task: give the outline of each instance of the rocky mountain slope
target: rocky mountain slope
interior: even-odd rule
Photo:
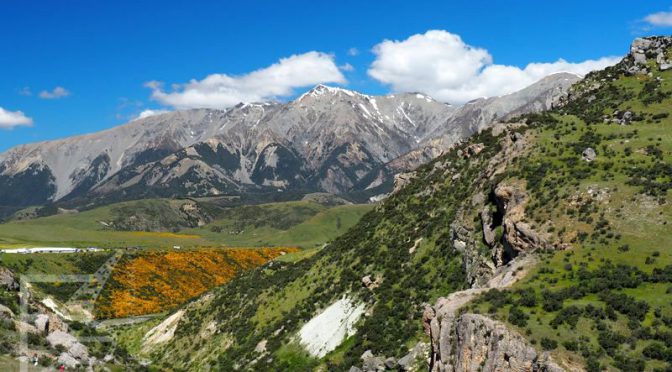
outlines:
[[[636,40],[630,53],[616,66],[591,74],[573,86],[563,105],[543,114],[531,114],[485,129],[404,178],[407,183],[347,232],[312,257],[296,263],[272,263],[244,275],[190,303],[171,316],[162,327],[169,330],[160,342],[147,342],[140,354],[151,359],[156,368],[194,370],[429,370],[444,371],[515,370],[543,371],[578,370],[668,370],[671,362],[672,307],[669,297],[672,275],[670,189],[672,185],[672,118],[668,117],[672,98],[672,72],[666,68],[672,51],[672,37]],[[320,333],[334,323],[343,325],[337,331]]]
[[[370,96],[343,89],[319,85],[290,103],[241,104],[228,110],[203,109],[173,112],[133,121],[125,125],[89,135],[19,146],[0,155],[0,206],[22,206],[43,204],[49,202],[97,198],[116,200],[154,196],[198,196],[261,190],[305,190],[341,193],[360,191],[373,195],[389,189],[394,171],[414,167],[434,157],[449,146],[491,123],[494,118],[501,118],[511,114],[549,108],[577,77],[569,74],[555,74],[519,92],[503,97],[478,100],[462,107],[453,107],[421,94],[398,94],[383,96]],[[396,162],[397,166],[386,166],[393,160],[413,151],[420,152]]]

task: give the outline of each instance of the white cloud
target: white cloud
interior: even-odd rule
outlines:
[[[355,70],[354,65],[353,67],[350,63],[346,63],[338,67],[343,71],[345,71],[350,72]]]
[[[51,91],[44,90],[39,93],[39,97],[43,99],[58,99],[66,97],[70,95],[70,92],[64,88],[59,86],[57,86]]]
[[[19,126],[32,126],[33,120],[20,111],[14,111],[14,112],[6,110],[0,107],[0,128],[5,129],[10,129]]]
[[[162,82],[151,81],[144,85],[153,91],[151,97],[160,103],[180,109],[189,108],[226,108],[242,102],[251,102],[266,101],[276,98],[289,96],[294,93],[294,89],[324,83],[346,83],[345,78],[335,63],[333,55],[313,51],[304,54],[296,55],[281,59],[275,64],[243,75],[235,76],[224,74],[212,74],[201,80],[192,80],[188,83],[184,84],[173,85],[171,91],[164,90]]]
[[[155,109],[157,110],[151,109],[146,109],[139,113],[136,118],[132,120],[143,119],[149,117],[166,113],[170,112],[170,110],[160,109]]]
[[[644,18],[644,21],[652,26],[659,27],[672,27],[672,12],[658,12],[649,15]]]
[[[353,47],[349,49],[348,48],[347,54],[351,56],[357,56],[359,54],[359,50],[357,48]]]
[[[440,30],[431,30],[423,34],[416,34],[403,41],[385,40],[374,47],[373,51],[376,56],[368,71],[369,75],[380,82],[390,85],[393,90],[406,92],[419,91],[430,95],[439,100],[460,104],[476,98],[502,95],[517,91],[552,73],[564,71],[583,75],[595,69],[601,69],[618,62],[621,57],[608,57],[576,63],[571,63],[561,59],[551,63],[531,63],[522,69],[516,66],[498,65],[493,63],[493,58],[487,50],[471,46],[463,42],[459,35]]]
[[[18,91],[19,95],[24,96],[32,96],[32,92],[30,87],[27,86],[22,88]]]

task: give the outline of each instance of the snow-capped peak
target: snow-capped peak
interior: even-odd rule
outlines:
[[[296,101],[300,101],[308,97],[312,97],[314,98],[322,96],[343,94],[350,97],[356,97],[354,96],[363,97],[367,97],[360,93],[353,91],[337,87],[332,87],[321,84],[319,84],[307,92],[301,95]]]

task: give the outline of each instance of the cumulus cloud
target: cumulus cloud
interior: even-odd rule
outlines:
[[[658,12],[649,15],[644,18],[644,21],[650,25],[656,27],[672,27],[672,12]]]
[[[139,113],[135,119],[133,120],[141,119],[170,112],[169,110],[161,109],[146,109]]]
[[[19,126],[32,126],[33,120],[20,111],[10,111],[3,109],[5,108],[0,107],[0,128],[5,129],[10,129]]]
[[[351,48],[349,48],[347,53],[351,56],[357,56],[359,54],[359,50],[357,48],[353,47]]]
[[[403,41],[384,40],[373,48],[376,58],[368,70],[369,76],[383,83],[390,85],[393,90],[406,92],[419,91],[430,95],[439,100],[459,104],[478,98],[503,95],[517,91],[552,73],[565,71],[583,75],[595,69],[601,69],[618,62],[621,57],[607,57],[575,63],[568,62],[562,59],[549,63],[531,63],[523,68],[512,66],[493,64],[493,58],[487,50],[468,45],[457,35],[441,30],[430,30],[423,34],[416,34]]]
[[[57,86],[51,91],[44,90],[39,93],[39,97],[43,99],[58,99],[66,97],[70,95],[70,92],[64,88],[60,86]]]
[[[336,64],[332,55],[313,51],[307,53],[283,58],[273,65],[242,75],[235,76],[224,74],[212,74],[201,80],[192,80],[188,83],[173,85],[171,90],[165,90],[161,82],[151,81],[144,85],[152,91],[151,98],[161,103],[178,109],[193,108],[226,108],[242,102],[251,102],[266,101],[294,94],[294,89],[324,83],[346,83],[345,78]]]

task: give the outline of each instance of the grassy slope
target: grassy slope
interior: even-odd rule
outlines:
[[[606,107],[600,112],[610,115],[614,109],[633,111],[645,119],[625,126],[592,121],[581,113],[591,106],[584,97],[566,109],[570,115],[555,116],[558,122],[547,121],[536,129],[537,143],[528,161],[528,171],[522,170],[516,176],[538,183],[532,195],[527,212],[536,222],[572,246],[571,250],[548,253],[538,267],[510,293],[486,295],[473,309],[513,323],[537,345],[553,351],[560,361],[587,365],[589,369],[653,370],[671,368],[672,348],[656,356],[651,353],[651,344],[672,343],[672,283],[667,279],[655,283],[647,276],[672,264],[672,208],[668,188],[672,187],[672,117],[656,119],[652,115],[670,112],[672,101],[670,97],[645,105],[647,92],[641,93],[645,86],[658,76],[663,79],[658,91],[672,92],[672,72],[655,71],[654,77],[618,75],[617,80],[605,84],[596,94]],[[599,154],[595,163],[572,165],[565,159],[579,157],[574,148],[581,150],[590,144]],[[600,297],[606,293],[629,295],[610,304]],[[625,266],[643,274],[644,279],[631,282],[622,279],[642,276],[635,274],[625,275]],[[536,300],[525,305],[518,290],[533,293]],[[546,164],[543,177],[533,176],[530,171],[538,164]],[[631,309],[619,308],[619,302],[644,310],[641,316]],[[555,294],[562,298],[555,307],[548,298]],[[592,76],[593,81],[605,78],[606,72]],[[601,268],[608,268],[590,279],[589,274]],[[594,316],[585,308],[590,305],[597,309]],[[600,191],[600,196],[591,197],[589,190]],[[605,94],[613,85],[615,94]],[[591,290],[592,285],[607,287]],[[583,177],[575,171],[584,169]]]
[[[526,137],[531,144],[530,153],[511,164],[495,183],[477,183],[479,169],[500,150],[488,131],[418,170],[418,178],[367,216],[324,250],[304,261],[255,270],[212,292],[214,296],[188,305],[188,319],[181,323],[174,340],[152,356],[158,365],[180,369],[199,369],[206,365],[222,368],[272,368],[280,370],[323,366],[336,371],[360,364],[359,356],[369,348],[377,355],[400,357],[416,340],[427,340],[421,331],[421,306],[466,285],[460,254],[452,249],[449,225],[458,218],[459,209],[465,214],[461,222],[474,229],[471,236],[481,240],[479,207],[463,203],[480,190],[486,195],[500,181],[526,184],[528,194],[527,219],[536,230],[548,232],[559,243],[568,243],[573,249],[545,254],[542,264],[512,292],[492,293],[470,308],[519,325],[527,316],[528,320],[520,329],[540,348],[552,349],[562,363],[627,370],[669,368],[662,359],[672,355],[670,348],[642,351],[649,344],[671,344],[670,319],[672,308],[669,279],[659,275],[659,283],[653,283],[649,274],[670,264],[672,210],[669,203],[672,119],[656,115],[668,113],[672,99],[656,92],[671,92],[672,72],[655,73],[664,79],[659,89],[642,91],[651,78],[622,76],[613,71],[591,76],[598,81],[604,77],[603,87],[571,104],[566,111],[528,117]],[[369,315],[358,324],[358,333],[321,361],[309,359],[292,340],[300,326],[332,301],[346,293],[367,303]],[[602,123],[602,114],[612,114],[615,109],[632,110],[643,119],[624,126]],[[631,297],[606,307],[599,294],[585,289],[606,286],[612,296],[623,292]],[[643,279],[624,289],[618,263],[630,265],[643,273],[629,275]],[[543,305],[565,288],[584,288],[571,294],[558,309]],[[566,321],[554,327],[552,319],[566,319],[569,305],[581,306],[575,329]],[[368,274],[382,277],[382,286],[372,291],[361,289],[360,278]],[[457,154],[472,143],[485,143],[485,151],[467,160]],[[216,320],[219,331],[213,340],[199,337],[203,324]],[[596,148],[599,157],[593,164],[582,161],[581,154],[586,147]],[[261,357],[253,349],[264,339],[270,355]],[[417,238],[424,238],[414,255],[408,251]],[[654,95],[662,96],[662,102],[642,104]],[[533,288],[525,302],[518,290]],[[647,309],[643,319],[635,319],[638,307]],[[600,310],[585,310],[588,303],[608,314],[601,320]],[[635,310],[620,307],[633,301]],[[607,196],[589,197],[596,190]],[[514,316],[508,316],[515,303]]]
[[[0,225],[0,247],[27,246],[72,246],[79,247],[94,246],[113,248],[137,246],[152,248],[167,248],[177,245],[187,247],[227,245],[232,246],[287,245],[307,247],[322,244],[340,234],[355,223],[371,207],[367,205],[347,205],[330,208],[314,202],[295,202],[279,203],[257,206],[261,211],[258,217],[263,217],[265,210],[281,210],[277,217],[293,216],[294,224],[283,229],[261,226],[252,229],[244,228],[245,232],[239,235],[211,232],[211,225],[196,229],[186,229],[178,234],[113,231],[107,229],[98,221],[110,221],[113,217],[112,209],[121,205],[127,205],[134,202],[129,202],[117,205],[107,206],[76,214],[53,216],[24,221],[14,221]],[[224,218],[214,222],[213,225],[230,225],[236,222],[230,219]],[[247,207],[235,207],[233,211]],[[249,223],[255,223],[254,218]]]

